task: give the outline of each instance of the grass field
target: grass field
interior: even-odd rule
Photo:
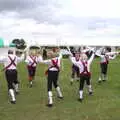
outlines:
[[[116,59],[110,62],[109,69],[108,73],[109,75],[108,81],[100,84],[96,83],[99,75],[99,60],[96,59],[93,63],[92,68],[92,83],[94,92],[93,96],[88,96],[87,90],[85,89],[84,95],[84,99],[83,103],[78,102],[77,100],[79,96],[78,94],[79,82],[75,81],[73,85],[71,86],[69,81],[70,77],[71,69],[71,63],[66,59],[63,60],[63,69],[60,74],[59,81],[61,87],[63,92],[64,98],[64,100],[60,100],[56,97],[56,93],[54,88],[53,90],[54,106],[51,108],[46,107],[47,101],[47,96],[46,79],[44,75],[44,70],[45,72],[46,66],[44,65],[39,65],[38,68],[34,85],[33,89],[28,87],[27,73],[25,64],[21,63],[18,67],[19,74],[20,88],[20,93],[17,97],[17,103],[14,105],[10,103],[9,104],[8,98],[6,81],[4,75],[4,73],[1,73],[0,78],[0,120],[120,120],[120,62],[119,58]]]

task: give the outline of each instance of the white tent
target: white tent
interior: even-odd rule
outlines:
[[[35,43],[38,45],[43,46],[64,46],[62,45],[69,46],[120,46],[120,39],[118,38],[93,38],[95,37],[91,38],[74,38],[70,37],[72,38],[65,38],[57,39],[59,38],[54,38],[44,39],[46,38],[42,39],[37,39]],[[34,44],[32,43],[28,41],[27,40],[27,44],[30,46]]]

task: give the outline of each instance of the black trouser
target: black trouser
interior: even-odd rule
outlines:
[[[107,74],[108,64],[105,63],[101,63],[100,65],[101,69],[101,73],[105,75]]]
[[[72,66],[72,73],[71,77],[74,78],[75,78],[75,74],[76,74],[78,78],[79,76],[79,68],[77,66],[73,65]]]
[[[48,69],[48,79],[47,83],[48,91],[52,91],[52,83],[56,89],[58,86],[58,84],[57,84],[59,72],[57,71],[49,71]]]
[[[47,55],[45,54],[43,54],[43,58],[44,60],[47,59]]]
[[[28,71],[29,77],[34,77],[36,72],[36,67],[30,67],[32,66],[29,67],[28,65]]]
[[[17,74],[17,70],[6,70],[5,73],[6,78],[8,85],[8,89],[14,89],[13,83],[14,84],[18,84]]]
[[[86,82],[87,86],[88,85],[92,84],[90,82],[91,76],[89,75],[80,75],[80,85],[79,90],[83,90],[85,82]]]

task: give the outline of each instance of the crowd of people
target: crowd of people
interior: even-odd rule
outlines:
[[[6,56],[1,56],[0,59],[0,63],[4,63],[4,67],[2,71],[6,72],[5,73],[6,78],[8,87],[8,92],[10,96],[10,102],[13,104],[17,103],[16,102],[16,96],[19,92],[19,85],[17,68],[17,64],[20,62],[25,61],[28,71],[28,76],[29,86],[32,87],[34,78],[35,78],[36,68],[39,63],[42,64],[46,64],[48,65],[48,69],[44,72],[47,76],[47,82],[48,100],[48,104],[46,104],[50,107],[53,106],[53,98],[52,85],[54,85],[54,87],[56,90],[58,98],[63,99],[63,96],[60,85],[59,86],[58,82],[60,71],[61,64],[62,54],[60,51],[58,48],[57,53],[59,52],[59,54],[56,54],[56,51],[52,51],[52,50],[48,52],[44,51],[44,56],[39,55],[34,51],[29,52],[28,56],[27,54],[26,56],[26,52],[22,52],[24,53],[19,57],[11,50],[8,51],[8,55]],[[69,58],[72,64],[72,72],[70,81],[71,85],[72,85],[75,79],[80,82],[79,89],[79,99],[78,99],[81,103],[83,100],[83,96],[84,86],[86,82],[88,89],[89,96],[90,95],[94,94],[93,93],[91,82],[91,74],[90,70],[91,64],[95,57],[95,56],[99,56],[101,59],[100,63],[101,71],[100,78],[99,76],[98,82],[100,83],[107,80],[107,74],[108,64],[110,59],[114,59],[119,53],[120,52],[108,52],[107,49],[103,48],[99,53],[97,51],[96,53],[96,48],[89,48],[79,51],[72,52],[68,46],[67,49],[69,54]],[[88,58],[88,52],[92,53],[91,54]],[[45,59],[42,58],[44,57]]]

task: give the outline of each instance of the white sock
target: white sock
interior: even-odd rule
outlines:
[[[104,76],[104,80],[107,80],[107,76],[105,74]]]
[[[57,93],[59,97],[63,97],[62,93],[59,86],[56,88]]]
[[[30,82],[31,86],[33,82],[31,80]]]
[[[16,101],[14,91],[13,89],[9,89],[9,93],[12,99],[12,101]]]
[[[98,80],[99,81],[101,81],[102,80],[100,76]]]
[[[74,81],[72,77],[70,80],[72,83]]]
[[[92,92],[92,86],[90,85],[88,85],[88,92]]]
[[[48,91],[48,100],[49,104],[53,104],[52,95],[52,91]]]
[[[80,99],[83,99],[83,90],[80,90],[79,93]]]
[[[19,90],[18,91],[19,85],[17,84],[15,84],[15,91],[18,92]]]
[[[102,80],[105,80],[104,74],[100,75],[102,76]]]

